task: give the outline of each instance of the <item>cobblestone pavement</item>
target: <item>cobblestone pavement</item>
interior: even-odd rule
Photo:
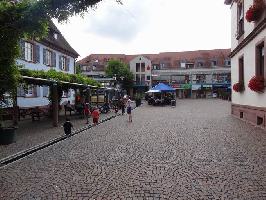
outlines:
[[[39,121],[32,122],[30,118],[23,120],[19,122],[19,127],[16,132],[16,142],[8,145],[0,145],[0,160],[6,157],[37,145],[48,141],[64,134],[63,129],[61,126],[65,119],[65,118],[62,112],[59,118],[59,127],[53,127],[51,119],[47,118],[43,118]],[[69,116],[74,127],[73,131],[82,127],[86,126],[86,120],[82,116],[78,115],[72,115],[71,117]],[[114,112],[110,112],[106,114],[102,114],[100,119],[105,119],[116,114]],[[89,124],[92,124],[92,118],[89,119]]]
[[[266,132],[230,116],[230,102],[218,100],[178,100],[176,108],[166,107],[155,107],[143,106],[133,111],[133,123],[129,123],[126,116],[119,116],[102,124],[45,149],[35,153],[28,157],[15,162],[0,169],[0,199],[98,199],[169,199],[192,200],[207,199],[266,200]]]

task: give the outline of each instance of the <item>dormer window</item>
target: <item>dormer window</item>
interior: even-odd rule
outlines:
[[[54,35],[54,39],[58,39],[58,34],[56,33],[54,33],[53,37]]]

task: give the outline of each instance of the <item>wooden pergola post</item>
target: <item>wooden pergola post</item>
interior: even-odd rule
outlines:
[[[16,126],[18,125],[19,111],[19,107],[17,105],[17,96],[16,94],[13,98],[13,125]]]
[[[58,109],[59,105],[57,104],[59,104],[58,99],[58,94],[57,89],[58,91],[57,85],[55,82],[52,86],[52,106],[53,112],[52,110],[53,114],[53,126],[56,127],[58,126],[58,121],[59,123],[58,117],[58,113],[59,113]]]
[[[98,89],[96,89],[97,101],[96,105],[98,106],[99,100],[99,94]]]

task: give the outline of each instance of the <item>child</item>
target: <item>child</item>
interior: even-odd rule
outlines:
[[[99,120],[99,116],[100,114],[98,108],[94,108],[93,112],[91,113],[93,120],[93,124],[96,125],[97,124]]]
[[[91,115],[89,108],[89,104],[85,104],[84,109],[84,115],[86,119],[86,124],[90,123],[89,122],[89,118],[88,120],[90,113]]]
[[[66,122],[63,124],[65,135],[70,136],[71,132],[71,128],[73,128],[73,127],[72,123],[71,123],[69,118],[66,118]]]

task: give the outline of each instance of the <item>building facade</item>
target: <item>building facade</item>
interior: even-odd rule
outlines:
[[[234,89],[232,92],[232,114],[237,117],[258,126],[265,128],[266,126],[265,122],[266,116],[266,95],[265,91],[266,65],[265,55],[266,31],[266,0],[244,0],[238,1],[226,0],[224,3],[231,6],[231,34],[231,51],[232,73],[232,84]]]
[[[231,96],[231,76],[230,78],[231,64],[229,56],[230,52],[230,49],[217,49],[215,50],[204,50],[180,52],[168,52],[156,54],[131,55],[119,54],[92,54],[83,59],[78,61],[84,74],[93,77],[105,77],[104,70],[109,60],[112,59],[119,60],[129,65],[130,69],[134,76],[134,84],[133,93],[144,92],[161,81],[168,84],[177,89],[177,96],[181,98],[207,98],[215,95],[222,96],[226,93],[228,97]]]
[[[20,40],[21,55],[20,59],[17,60],[17,64],[21,65],[24,69],[38,70],[42,70],[47,71],[52,69],[66,73],[75,74],[75,60],[79,55],[68,43],[54,24],[50,21],[50,26],[48,36],[40,41],[34,40]],[[49,97],[49,87],[47,86],[28,85],[26,90],[21,87],[18,88],[18,107],[25,107],[44,106],[49,104],[48,95]],[[63,91],[62,102],[70,100],[73,101],[74,99],[74,90]]]

